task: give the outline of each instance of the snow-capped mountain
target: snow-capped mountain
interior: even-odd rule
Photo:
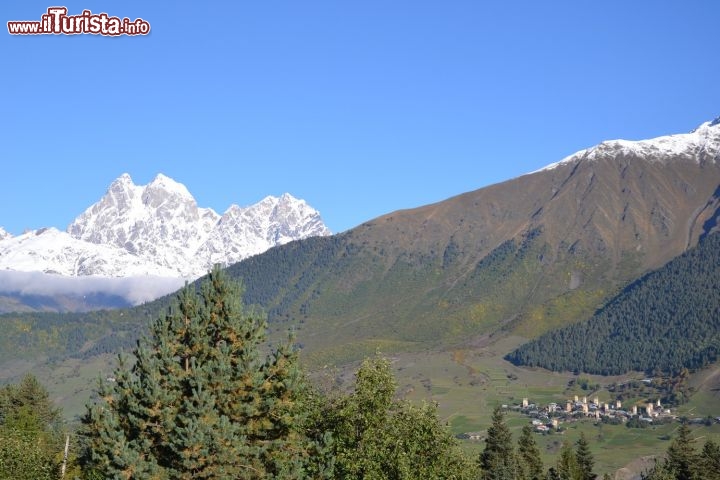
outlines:
[[[285,194],[279,198],[270,196],[245,209],[233,204],[222,216],[208,208],[200,208],[185,186],[161,174],[146,186],[135,185],[128,174],[123,174],[111,184],[106,194],[73,221],[64,233],[53,228],[31,231],[13,238],[0,230],[0,269],[54,273],[70,276],[97,275],[116,277],[147,275],[193,278],[205,274],[214,263],[231,264],[280,244],[306,237],[331,234],[317,212],[304,201]]]
[[[114,276],[135,276],[152,274],[158,276],[179,276],[176,271],[156,265],[149,265],[145,259],[121,249],[107,245],[91,243],[76,239],[66,233],[53,228],[44,228],[0,241],[0,269],[28,272],[39,272],[71,276],[95,275]]]
[[[553,169],[561,165],[579,160],[591,160],[608,156],[633,156],[654,159],[658,161],[685,159],[692,159],[699,161],[704,158],[720,160],[720,116],[712,121],[705,122],[689,133],[662,136],[646,140],[632,141],[622,139],[605,141],[595,146],[577,152],[555,163],[549,165],[538,171]]]
[[[254,205],[244,208],[234,205],[227,209],[208,236],[206,240],[196,251],[197,257],[204,260],[206,266],[218,263],[234,263],[248,256],[260,253],[275,245],[281,245],[296,239],[331,234],[317,212],[305,202],[294,198],[287,193],[278,198],[269,196]]]

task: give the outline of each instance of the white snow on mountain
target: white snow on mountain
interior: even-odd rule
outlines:
[[[690,133],[669,135],[645,140],[633,141],[619,139],[615,140],[605,141],[595,146],[577,152],[557,162],[531,173],[550,170],[565,164],[580,160],[592,160],[596,158],[611,156],[640,156],[658,161],[665,161],[669,159],[693,159],[697,161],[705,155],[715,161],[720,160],[720,116],[713,121],[704,123]]]
[[[0,241],[5,240],[3,239],[11,238],[12,236],[11,234],[7,232],[1,227],[0,228]]]
[[[207,272],[208,265],[198,263],[195,253],[216,225],[220,217],[210,209],[199,208],[195,200],[184,186],[161,174],[146,186],[136,186],[128,174],[124,174],[112,183],[105,196],[75,219],[66,230],[72,237],[90,243],[116,247],[158,266],[174,270],[176,276],[193,277]],[[125,276],[121,271],[105,273],[111,276]]]
[[[206,273],[216,263],[228,265],[281,244],[306,237],[331,234],[318,213],[304,201],[285,194],[278,198],[270,196],[256,204],[245,208],[233,205],[221,216],[209,208],[200,208],[185,186],[161,174],[146,186],[135,185],[128,174],[124,174],[112,183],[104,196],[75,219],[64,233],[52,227],[29,232],[15,237],[3,236],[5,230],[0,230],[0,270],[50,273],[68,276],[82,276],[91,275],[108,277],[151,276],[183,278],[196,278]]]
[[[269,196],[249,207],[244,208],[233,205],[224,213],[206,240],[197,251],[196,256],[208,267],[218,262],[235,263],[243,258],[263,252],[272,246],[285,244],[296,239],[331,234],[317,212],[303,200],[299,200],[285,193],[280,198]]]
[[[179,276],[173,270],[155,265],[149,265],[147,261],[124,250],[105,245],[88,243],[71,237],[68,233],[59,231],[55,228],[46,228],[28,232],[0,242],[0,269],[28,272],[39,272],[69,276],[97,275],[108,276],[136,276],[140,275]],[[112,272],[122,272],[124,275],[111,275]]]

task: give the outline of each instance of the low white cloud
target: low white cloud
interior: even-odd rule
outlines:
[[[60,295],[73,295],[80,296],[99,293],[118,296],[123,298],[134,305],[153,300],[159,297],[175,291],[184,285],[185,279],[164,277],[149,276],[127,277],[123,278],[92,276],[70,277],[39,272],[6,271],[0,271],[0,292],[47,296]]]

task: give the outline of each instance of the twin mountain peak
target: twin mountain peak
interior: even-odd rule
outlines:
[[[147,275],[194,278],[204,274],[215,263],[228,265],[271,248],[297,239],[330,234],[319,213],[305,202],[286,193],[279,197],[269,196],[249,207],[232,205],[221,215],[209,208],[200,208],[185,186],[162,174],[146,185],[135,185],[128,174],[123,174],[112,183],[104,196],[75,219],[64,232],[51,228],[30,231],[14,238],[0,230],[0,269],[54,273],[70,276],[98,275],[112,277]]]

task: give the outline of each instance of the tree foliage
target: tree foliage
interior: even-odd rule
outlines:
[[[671,472],[673,472],[677,480],[691,480],[696,477],[694,471],[697,461],[697,455],[694,450],[695,442],[691,436],[691,432],[687,424],[682,423],[678,429],[677,435],[668,448],[666,464]]]
[[[27,375],[17,384],[10,384],[0,389],[0,478],[23,480],[41,480],[58,478],[61,460],[59,455],[62,451],[61,412],[51,404],[47,390],[31,375]]]
[[[512,436],[510,431],[504,420],[504,415],[502,409],[498,406],[493,410],[491,426],[488,428],[485,447],[479,458],[479,464],[483,479],[488,480],[513,480],[517,478],[518,474],[518,466],[517,457],[513,445]]]
[[[704,445],[698,459],[698,467],[705,480],[720,480],[720,446],[712,440],[707,440]]]
[[[544,468],[538,447],[533,436],[533,431],[531,425],[525,425],[522,430],[521,435],[518,441],[518,449],[517,447],[519,466],[519,477],[525,480],[540,480],[544,478],[543,472]]]
[[[595,461],[590,449],[589,443],[586,438],[583,432],[581,432],[580,436],[576,443],[576,457],[579,470],[581,475],[580,476],[581,480],[595,480],[597,476],[593,471]]]
[[[686,424],[682,424],[678,429],[676,436],[669,446],[664,460],[656,461],[654,467],[642,475],[643,480],[720,480],[720,447],[712,440],[706,440],[700,452],[696,451],[696,441],[692,436],[692,432]]]
[[[583,480],[582,471],[577,459],[576,453],[573,450],[571,444],[567,442],[564,442],[556,463],[556,469],[559,480]]]
[[[629,286],[588,320],[553,331],[523,345],[505,357],[516,365],[538,366],[557,371],[578,371],[607,375],[621,374],[632,370],[678,372],[684,368],[695,369],[716,361],[720,352],[720,248],[720,234],[707,235],[696,247],[669,262],[660,269],[646,275]]]
[[[471,478],[471,468],[448,429],[438,422],[436,407],[431,405],[414,406],[394,399],[396,386],[388,360],[381,357],[365,359],[357,373],[355,389],[352,394],[335,399],[327,404],[323,417],[323,429],[331,433],[334,439],[333,449],[336,477],[350,480],[355,479],[399,480],[404,479],[458,479]]]
[[[198,290],[187,287],[179,294],[177,303],[151,325],[150,336],[139,341],[135,352],[136,362],[131,368],[122,357],[113,383],[101,382],[98,402],[89,406],[83,421],[87,443],[83,458],[88,468],[108,478],[189,479],[279,478],[302,478],[321,475],[324,467],[313,463],[323,447],[305,435],[304,383],[297,366],[296,353],[286,344],[267,355],[261,355],[260,347],[265,338],[266,322],[252,312],[246,314],[240,302],[242,288],[229,280],[221,269],[215,268]]]

